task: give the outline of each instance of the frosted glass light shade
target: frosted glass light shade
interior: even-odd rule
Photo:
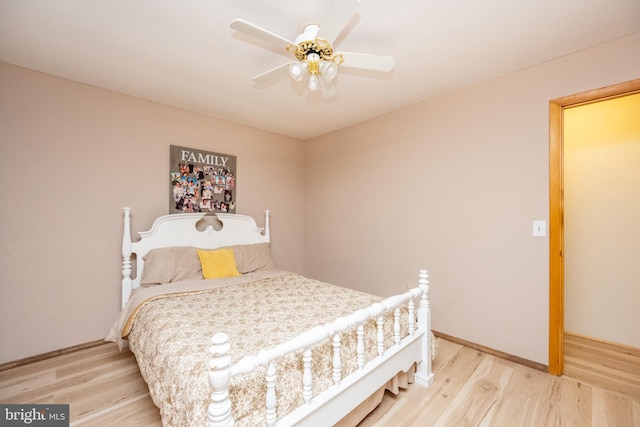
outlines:
[[[324,78],[327,82],[331,82],[336,76],[338,71],[338,66],[335,62],[331,62],[326,64],[326,66],[323,73],[324,77]]]
[[[318,90],[319,86],[319,81],[317,75],[310,75],[309,77],[308,88],[309,90],[314,91]]]
[[[289,65],[289,73],[292,78],[296,81],[301,81],[304,71],[302,66],[298,62],[294,62]]]

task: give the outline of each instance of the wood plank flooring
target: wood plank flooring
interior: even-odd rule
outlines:
[[[466,347],[439,339],[438,353],[433,365],[435,382],[428,390],[415,385],[406,392],[395,396],[387,394],[381,404],[361,423],[361,427],[394,425],[395,426],[473,426],[544,427],[549,426],[640,427],[640,396],[626,396],[598,387],[584,384],[566,377],[558,377]]]
[[[640,349],[576,334],[565,331],[564,336],[564,369],[565,375],[590,384],[596,384],[629,396],[640,396]]]
[[[106,343],[99,346],[0,372],[0,403],[36,403],[70,404],[70,417],[72,426],[160,426],[160,415],[149,395],[147,386],[141,376],[134,355],[128,350],[120,352],[114,343]]]
[[[438,338],[438,355],[433,365],[435,376],[434,384],[428,390],[415,384],[396,395],[387,393],[379,407],[360,423],[360,427],[415,426],[439,426],[518,427],[523,426],[640,427],[640,396],[627,396],[563,377],[558,377]],[[0,372],[0,403],[69,403],[71,426],[161,426],[159,412],[150,399],[146,385],[141,377],[134,356],[128,351],[119,352],[114,343],[106,344]]]

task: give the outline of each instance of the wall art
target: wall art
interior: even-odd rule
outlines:
[[[215,212],[236,213],[236,168],[237,160],[235,156],[171,145],[170,150],[170,195],[169,214],[197,212]]]

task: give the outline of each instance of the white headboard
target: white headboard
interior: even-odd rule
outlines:
[[[157,218],[148,231],[139,232],[140,240],[132,243],[130,223],[130,207],[124,207],[124,226],[122,246],[122,306],[128,301],[131,291],[140,285],[144,263],[144,257],[150,250],[161,247],[182,246],[192,246],[204,249],[215,249],[219,247],[270,242],[269,221],[269,210],[265,210],[265,228],[259,228],[252,217],[238,214],[218,213],[214,214],[192,213],[165,215]],[[212,224],[206,224],[210,217],[217,218],[222,224],[222,228],[216,230]],[[136,277],[131,279],[132,269],[132,254],[135,254],[136,272]],[[202,231],[197,228],[198,223],[202,220],[206,225]]]

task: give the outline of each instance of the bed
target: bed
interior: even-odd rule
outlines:
[[[252,217],[238,214],[178,214],[161,216],[134,242],[131,236],[131,209],[124,207],[124,227],[122,247],[122,310],[106,338],[122,347],[128,346],[134,354],[154,402],[159,408],[165,426],[355,425],[380,402],[385,390],[395,391],[413,381],[425,387],[432,383],[431,360],[433,350],[428,297],[428,272],[419,270],[418,285],[401,294],[384,298],[325,283],[277,268],[270,254],[269,211],[265,211],[264,227],[260,229]]]

